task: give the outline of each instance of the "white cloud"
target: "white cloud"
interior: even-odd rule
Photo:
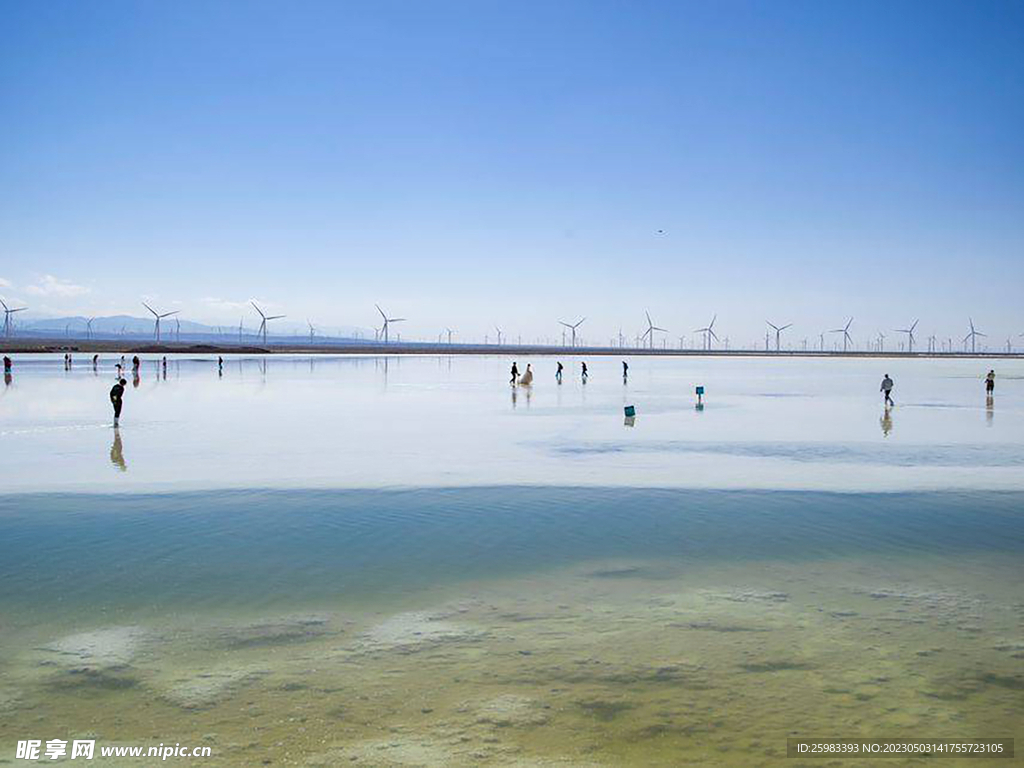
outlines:
[[[14,285],[9,281],[1,277],[0,278],[0,288],[10,288]]]
[[[91,289],[85,286],[78,285],[66,280],[60,279],[52,275],[44,275],[36,284],[28,286],[24,289],[26,293],[37,296],[75,297],[89,293]]]
[[[214,297],[205,297],[200,300],[212,309],[216,310],[227,311],[229,310],[234,312],[247,310],[252,311],[251,300],[235,301]]]

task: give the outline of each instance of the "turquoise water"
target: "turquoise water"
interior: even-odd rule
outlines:
[[[979,402],[969,361],[891,363],[903,397],[890,413],[879,407],[871,361],[632,361],[630,383],[595,362],[590,382],[545,383],[511,397],[501,360],[429,360],[298,360],[230,361],[221,377],[209,360],[170,361],[167,378],[150,360],[115,433],[103,408],[109,373],[86,366],[64,371],[50,359],[20,366],[0,400],[3,491],[0,498],[0,759],[12,759],[17,739],[95,737],[102,743],[176,742],[212,746],[212,764],[383,765],[784,765],[787,736],[1015,737],[1024,705],[1024,492],[1021,379],[1007,371],[993,403]],[[694,411],[688,383],[698,379],[711,393],[705,411]],[[623,401],[636,402],[639,418],[629,427],[620,415]]]

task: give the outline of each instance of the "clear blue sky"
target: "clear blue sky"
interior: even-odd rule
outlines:
[[[371,326],[376,302],[409,319],[404,334],[431,338],[447,324],[478,338],[498,323],[510,334],[558,336],[557,319],[586,314],[589,341],[640,329],[645,308],[676,337],[706,323],[716,311],[721,332],[739,343],[762,337],[765,319],[795,323],[793,341],[854,317],[858,338],[905,325],[919,315],[923,333],[964,334],[968,314],[995,337],[1024,332],[1024,6],[1021,2],[367,2],[0,2],[0,291],[41,314],[139,312],[142,296],[203,322],[236,322],[251,296],[299,321]]]

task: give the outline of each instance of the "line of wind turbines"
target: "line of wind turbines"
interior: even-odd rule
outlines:
[[[649,310],[644,310],[646,328],[636,334],[636,349],[655,349],[656,333],[669,333],[668,329],[655,324]],[[840,335],[834,348],[838,352],[840,340],[842,353],[848,353],[854,340],[850,332],[854,320],[851,315],[843,326],[819,333],[819,352],[825,352],[825,334]],[[693,330],[698,335],[701,350],[712,351],[716,344],[728,348],[728,336],[724,341],[715,333],[716,313],[707,325]],[[405,322],[408,318],[391,316],[378,304],[374,305],[381,319],[381,326],[374,329],[376,343],[390,344],[391,324]],[[562,328],[562,347],[576,348],[578,344],[578,332],[587,317],[581,317],[574,322],[559,319],[558,323]],[[765,351],[771,351],[771,336],[774,331],[774,352],[782,352],[782,333],[793,327],[793,323],[778,324],[766,319]],[[249,300],[260,321],[256,335],[267,343],[269,322],[286,318],[285,314],[268,315],[255,300]],[[977,353],[978,338],[987,338],[987,334],[977,328],[972,317],[968,317],[969,332],[960,340],[964,352]],[[154,340],[161,341],[161,321],[179,314],[180,310],[160,312],[144,300],[141,305],[154,317]],[[27,306],[11,307],[0,297],[4,314],[3,335],[8,338],[14,333],[14,314],[27,310]],[[921,320],[915,319],[908,327],[893,329],[893,333],[906,335],[906,345],[899,350],[913,355],[917,339],[915,332]],[[928,337],[928,353],[953,352],[953,337],[940,344],[939,337],[933,334]],[[868,351],[884,353],[886,333],[879,331],[876,338],[869,343]],[[453,345],[454,329],[447,327],[438,336],[438,343],[442,343],[446,336],[448,345]],[[499,325],[494,325],[498,346],[502,346],[507,337]],[[315,342],[317,330],[315,325],[307,318],[310,344]],[[94,316],[86,319],[86,337],[92,339]],[[618,336],[618,347],[626,349],[626,338],[620,329]],[[238,339],[242,343],[244,330],[244,316],[238,326]],[[175,318],[175,338],[180,341],[180,319]],[[1006,349],[1008,353],[1012,350],[1011,338],[1007,338]],[[684,336],[679,336],[680,349],[684,348]],[[486,336],[484,345],[489,345],[490,338]],[[667,348],[667,339],[663,339],[663,348]],[[807,352],[807,339],[802,348]]]

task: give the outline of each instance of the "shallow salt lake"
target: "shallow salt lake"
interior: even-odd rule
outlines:
[[[531,359],[538,377],[531,391],[507,386],[508,358],[271,358],[226,359],[222,375],[209,359],[145,360],[137,388],[129,384],[120,429],[110,428],[111,358],[65,370],[59,357],[19,358],[0,405],[0,760],[12,759],[17,738],[94,738],[101,743],[210,745],[214,764],[454,766],[784,765],[787,736],[1024,737],[1024,362],[997,361],[997,397],[986,403],[981,378],[986,360],[632,359],[626,385],[617,359],[593,359],[585,386],[571,357],[559,387],[550,358]],[[897,407],[885,413],[877,389],[884,372],[895,377]],[[703,411],[693,408],[698,383],[708,390]],[[635,423],[624,423],[623,405],[637,406]]]
[[[533,387],[513,389],[507,385],[511,359],[470,357],[279,357],[226,359],[221,376],[214,359],[168,358],[166,373],[156,359],[145,359],[137,384],[130,377],[120,429],[114,433],[107,394],[113,382],[115,357],[105,356],[96,370],[82,357],[66,372],[59,356],[18,359],[12,383],[0,393],[0,469],[6,491],[119,491],[286,487],[370,488],[523,484],[763,489],[884,490],[967,488],[1024,490],[1024,361],[996,361],[999,379],[995,400],[986,404],[982,381],[989,361],[736,358],[631,359],[630,379],[624,385],[618,358],[591,359],[589,382],[581,383],[578,360],[567,357],[563,384],[554,382],[554,359],[518,360],[521,370],[532,361],[537,375]],[[884,411],[878,384],[886,371],[895,378],[897,408]],[[706,387],[705,409],[695,410],[695,386]],[[624,422],[625,405],[637,407],[632,427]]]

